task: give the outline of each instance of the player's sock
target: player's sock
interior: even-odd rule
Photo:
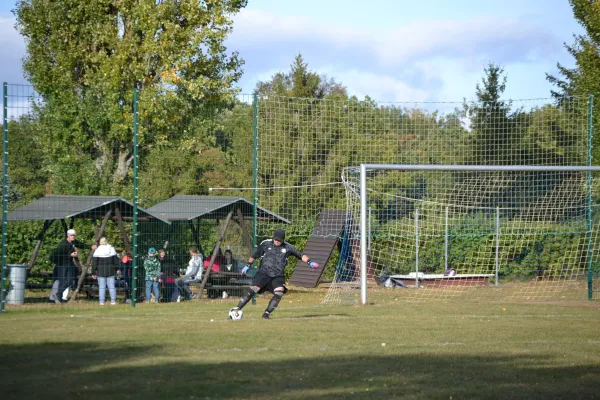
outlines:
[[[241,298],[238,304],[237,308],[242,309],[253,297],[256,293],[256,292],[254,289],[254,287],[250,287],[249,291],[243,296]]]
[[[281,300],[282,296],[283,298],[284,291],[275,291],[273,296],[269,303],[267,309],[264,311],[270,314],[273,312],[278,305]]]

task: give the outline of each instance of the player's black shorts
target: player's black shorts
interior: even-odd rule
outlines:
[[[282,276],[275,277],[271,277],[265,274],[260,271],[258,271],[254,277],[251,285],[261,288],[258,293],[263,293],[266,291],[273,293],[276,288],[280,287],[284,287],[284,293],[287,293],[288,290],[285,286],[285,278]]]

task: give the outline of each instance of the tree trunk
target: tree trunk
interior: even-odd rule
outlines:
[[[116,162],[116,166],[115,170],[113,174],[112,183],[117,184],[121,183],[126,177],[128,173],[129,168],[133,160],[133,156],[130,153],[129,148],[120,148],[117,157]]]
[[[120,209],[118,207],[115,209],[115,213],[120,232],[127,252],[131,254],[132,254],[132,249],[130,243],[131,243],[124,226],[122,216],[120,212]]]
[[[245,223],[243,214],[242,210],[238,206],[237,211],[237,221],[240,226],[242,229],[244,240],[246,243],[249,252],[248,257],[252,256],[253,251],[252,244],[252,240],[249,232]]]
[[[50,226],[54,221],[55,220],[45,220],[44,223],[43,228],[39,235],[33,252],[30,258],[30,260],[28,266],[28,271],[32,269],[38,254],[43,242],[44,236],[46,232]]]

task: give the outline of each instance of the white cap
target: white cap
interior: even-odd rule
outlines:
[[[72,236],[76,235],[76,231],[73,229],[69,229],[67,232],[67,236]]]

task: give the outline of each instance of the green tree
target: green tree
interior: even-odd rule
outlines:
[[[273,94],[283,96],[321,99],[329,95],[333,95],[346,96],[346,88],[340,83],[336,82],[333,78],[329,78],[325,75],[320,75],[314,71],[310,71],[301,54],[298,53],[290,67],[290,71],[286,73],[281,72],[275,73],[269,81],[262,82],[258,82],[256,86],[256,91],[261,95],[266,95]]]
[[[514,151],[519,139],[514,123],[522,110],[511,112],[512,103],[502,100],[502,95],[506,88],[507,76],[502,67],[490,62],[484,69],[484,77],[476,86],[476,101],[469,104],[465,103],[465,108],[471,120],[471,127],[474,133],[474,141],[472,162],[479,164],[500,165],[523,162]]]
[[[553,90],[552,94],[560,103],[564,104],[570,96],[600,95],[600,2],[587,0],[569,0],[575,19],[586,30],[584,35],[574,35],[574,44],[570,45],[565,43],[564,46],[573,57],[575,62],[575,67],[569,68],[559,63],[557,65],[559,72],[558,76],[546,74],[547,80],[556,86],[558,90]],[[594,135],[593,156],[593,164],[600,162],[600,135]],[[595,100],[594,109],[594,126],[598,127],[600,122],[600,101]],[[587,113],[587,109],[578,111],[583,112]]]
[[[153,130],[141,131],[140,144],[144,152],[156,143],[177,139],[182,129],[163,130],[159,125],[181,127],[173,123],[173,115],[183,111],[192,113],[207,101],[218,102],[233,98],[236,91],[233,85],[240,77],[243,62],[235,52],[227,56],[224,42],[232,28],[232,16],[246,6],[247,0],[213,0],[200,2],[192,0],[103,0],[88,2],[76,0],[19,0],[16,6],[17,27],[27,41],[27,55],[24,60],[25,75],[44,99],[43,106],[37,109],[37,116],[44,124],[44,131],[40,139],[46,151],[47,172],[53,177],[52,190],[89,193],[116,192],[125,185],[132,160],[132,90],[137,86],[141,91],[140,121],[152,121]]]
[[[44,149],[40,146],[38,133],[39,126],[38,122],[29,115],[23,115],[17,120],[10,120],[8,124],[9,139],[8,137],[9,149],[8,153],[9,175],[9,193],[14,194],[8,198],[12,208],[40,197],[45,193],[45,187],[48,177],[44,172]]]

